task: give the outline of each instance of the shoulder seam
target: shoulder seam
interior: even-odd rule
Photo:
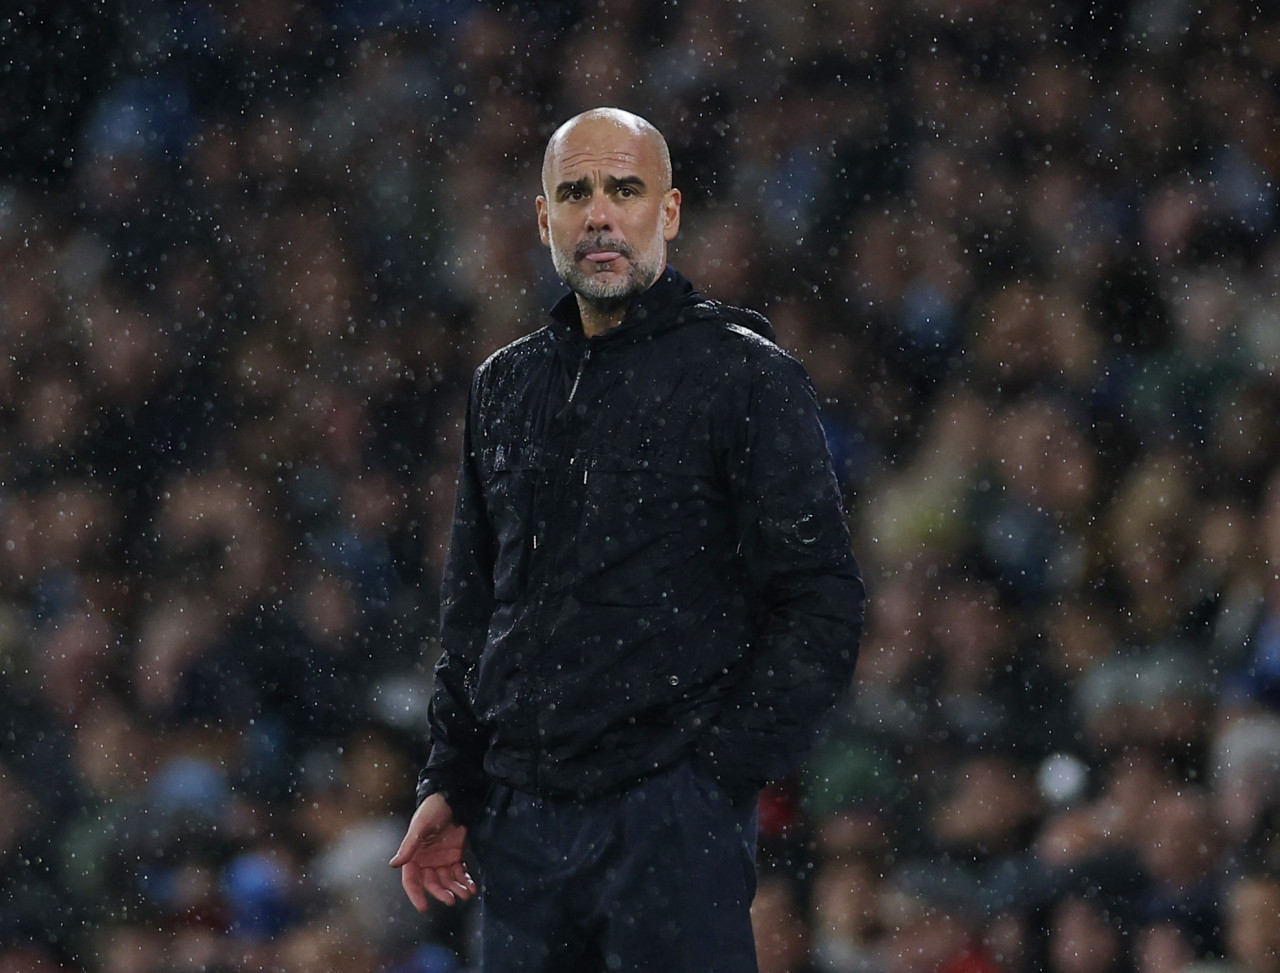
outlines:
[[[768,344],[777,346],[776,334],[771,323],[764,315],[751,309],[729,304],[715,299],[704,299],[696,306],[701,310],[714,316],[716,321],[745,333]]]
[[[542,336],[548,331],[547,327],[542,327],[507,344],[488,355],[478,366],[477,371],[483,372],[490,370],[493,364],[500,359],[523,350],[523,346]]]

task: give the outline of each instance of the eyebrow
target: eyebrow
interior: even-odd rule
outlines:
[[[637,175],[630,175],[619,177],[609,176],[605,178],[604,186],[607,191],[614,191],[623,187],[631,187],[642,190],[647,187],[645,181]],[[556,186],[556,197],[561,197],[573,190],[585,191],[591,187],[591,180],[585,176],[576,180],[562,182]]]

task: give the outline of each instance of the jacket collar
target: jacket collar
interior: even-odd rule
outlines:
[[[600,336],[601,339],[617,334],[632,334],[649,333],[654,327],[663,323],[674,323],[679,320],[671,313],[676,309],[696,303],[701,297],[691,283],[668,264],[662,275],[645,291],[636,296],[630,304],[620,325]],[[549,311],[552,330],[563,336],[582,338],[583,333],[576,295],[571,292],[562,297]]]

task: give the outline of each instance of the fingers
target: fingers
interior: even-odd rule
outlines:
[[[456,889],[459,898],[465,901],[473,896],[478,890],[476,884],[466,869],[465,864],[459,863],[452,870],[450,877],[452,884],[451,888]]]
[[[416,813],[411,821],[404,837],[395,855],[388,863],[393,867],[400,867],[409,861],[417,848],[421,846],[427,839],[428,831],[421,820],[421,813]]]
[[[428,894],[433,898],[446,905],[453,905],[459,899],[454,890],[456,886],[450,881],[441,879],[436,870],[427,870],[423,875],[423,886]]]
[[[466,901],[476,893],[477,887],[462,864],[451,866],[425,870],[423,877],[424,888],[433,897],[446,904],[453,904],[458,901]]]
[[[389,865],[400,869],[402,888],[418,912],[426,912],[432,898],[448,906],[469,899],[478,891],[462,860],[466,833],[465,828],[453,823],[448,806],[439,795],[431,795],[423,801],[411,819],[408,830]]]
[[[429,906],[429,900],[424,892],[423,883],[423,875],[417,867],[410,862],[402,867],[400,876],[402,886],[407,896],[417,911],[421,913],[427,913]]]
[[[406,834],[396,853],[389,862],[390,866],[398,868],[408,863],[411,859],[414,851],[421,843],[421,837],[411,828]]]
[[[402,887],[417,910],[424,913],[428,910],[431,898],[445,905],[451,905],[469,900],[477,893],[477,886],[462,866],[451,868],[431,868],[421,869],[411,863],[403,868],[401,874]]]

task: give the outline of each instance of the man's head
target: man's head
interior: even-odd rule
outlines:
[[[548,141],[542,171],[543,194],[536,199],[540,240],[549,247],[557,273],[588,307],[605,314],[624,306],[632,297],[648,288],[661,275],[666,263],[667,243],[675,237],[679,227],[681,195],[673,186],[669,152],[664,138],[650,123],[636,115],[614,108],[596,108],[574,117],[559,128]]]

